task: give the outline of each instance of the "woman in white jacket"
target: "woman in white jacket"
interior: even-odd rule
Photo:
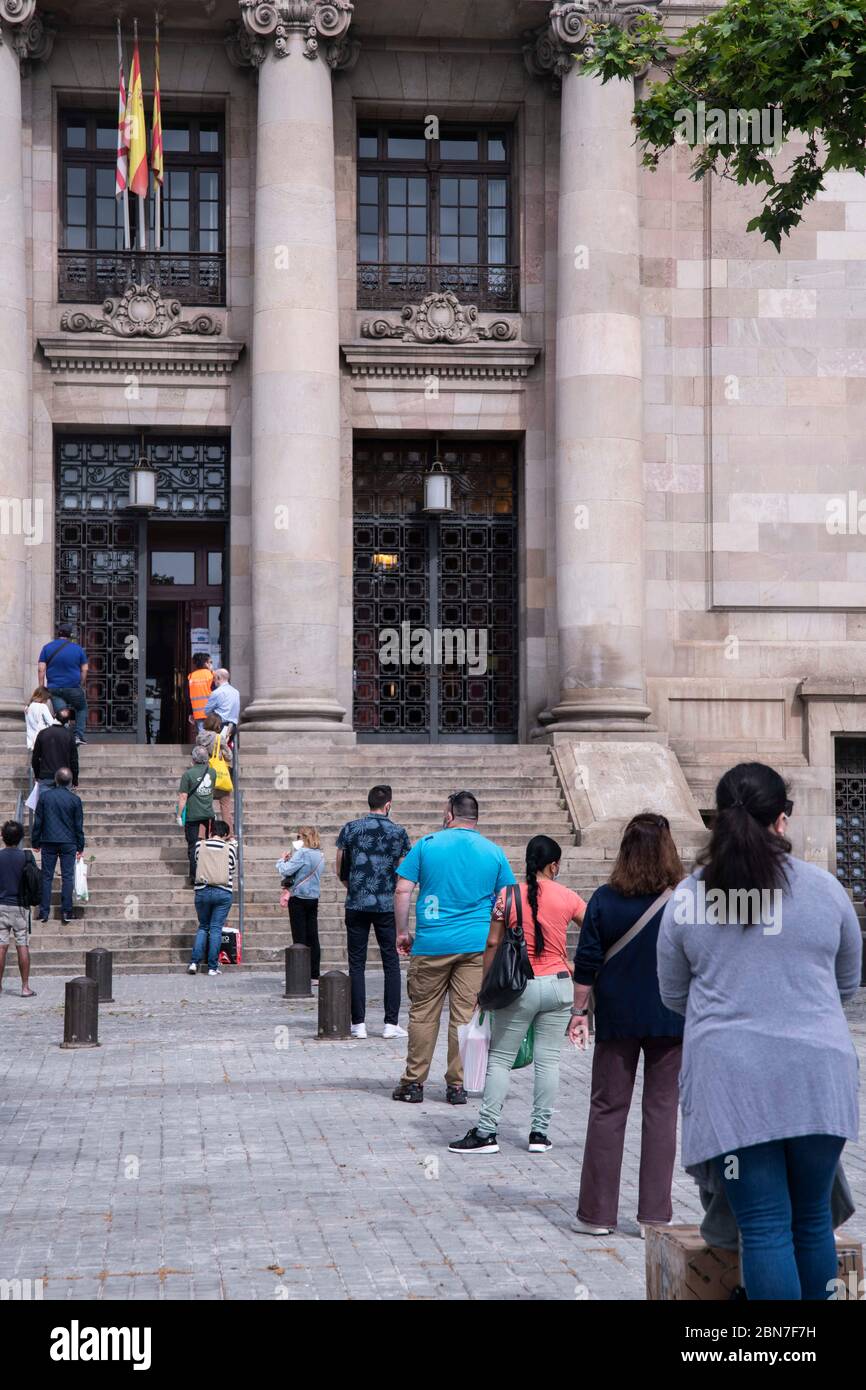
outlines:
[[[54,712],[49,691],[44,687],[39,686],[33,691],[29,704],[25,707],[26,745],[28,750],[32,752],[38,732],[54,723]]]

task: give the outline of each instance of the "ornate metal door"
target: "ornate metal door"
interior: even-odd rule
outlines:
[[[855,902],[861,910],[866,900],[866,739],[839,738],[836,742],[836,875],[844,887],[850,891]]]
[[[57,441],[55,608],[57,622],[69,622],[88,654],[88,727],[90,734],[134,738],[138,727],[139,665],[145,615],[140,612],[138,517],[128,510],[129,472],[141,454],[141,436],[60,436]],[[147,455],[158,470],[158,516],[169,518],[221,518],[226,512],[229,441],[219,438],[147,437]]]
[[[424,476],[433,457],[432,442],[361,440],[356,444],[354,480],[354,603],[355,725],[361,739],[514,741],[517,731],[517,540],[515,506],[515,452],[513,444],[450,443],[439,453],[453,479],[452,513],[438,520],[423,513]]]

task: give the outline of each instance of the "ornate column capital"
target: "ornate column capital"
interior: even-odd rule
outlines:
[[[53,48],[55,33],[53,24],[37,13],[37,0],[0,0],[0,41],[8,41],[22,64],[48,60]]]
[[[641,16],[653,12],[662,0],[648,0],[644,3],[636,3],[632,0],[558,0],[552,6],[547,24],[528,35],[524,48],[524,57],[530,74],[539,77],[550,77],[556,86],[573,70],[579,53],[587,54],[592,49],[591,30],[592,25],[614,24],[628,31]]]
[[[333,69],[350,68],[357,60],[360,45],[347,37],[354,10],[354,0],[239,0],[241,14],[239,23],[229,26],[226,35],[226,46],[231,61],[239,66],[246,65],[259,66],[264,62],[271,41],[275,56],[281,58],[289,55],[289,34],[293,32],[304,35],[304,57],[313,60],[320,56]]]

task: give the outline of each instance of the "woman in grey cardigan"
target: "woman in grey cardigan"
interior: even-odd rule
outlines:
[[[792,858],[785,832],[792,808],[783,779],[771,768],[753,762],[732,768],[720,781],[716,794],[718,811],[702,866],[679,885],[664,912],[658,943],[658,974],[663,1003],[686,1016],[680,1087],[683,1165],[714,1160],[741,1232],[743,1282],[752,1300],[825,1300],[833,1286],[837,1264],[829,1201],[834,1174],[845,1140],[858,1135],[858,1063],[841,1004],[859,988],[862,940],[853,907],[837,880],[821,868]]]

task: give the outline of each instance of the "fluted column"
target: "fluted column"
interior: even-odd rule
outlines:
[[[552,5],[549,27],[526,52],[531,67],[551,72],[561,83],[561,137],[558,241],[555,390],[556,464],[556,569],[560,686],[559,701],[543,720],[551,732],[640,729],[648,716],[644,653],[644,509],[638,187],[633,125],[634,97],[633,81],[602,82],[577,70],[591,19],[628,24],[643,7],[590,0]]]
[[[338,667],[340,431],[339,331],[332,83],[332,68],[347,64],[353,55],[346,36],[354,7],[348,0],[241,0],[242,28],[235,37],[235,53],[258,66],[258,95],[252,367],[252,504],[253,700],[243,716],[253,729],[299,733],[352,733],[336,696]]]
[[[24,700],[35,681],[35,669],[30,669],[27,572],[28,550],[39,543],[50,543],[50,518],[44,514],[44,499],[33,498],[30,450],[31,390],[30,343],[27,315],[27,287],[22,163],[23,143],[20,63],[50,53],[50,36],[36,12],[36,0],[0,0],[0,259],[0,499],[0,728],[20,730]]]

